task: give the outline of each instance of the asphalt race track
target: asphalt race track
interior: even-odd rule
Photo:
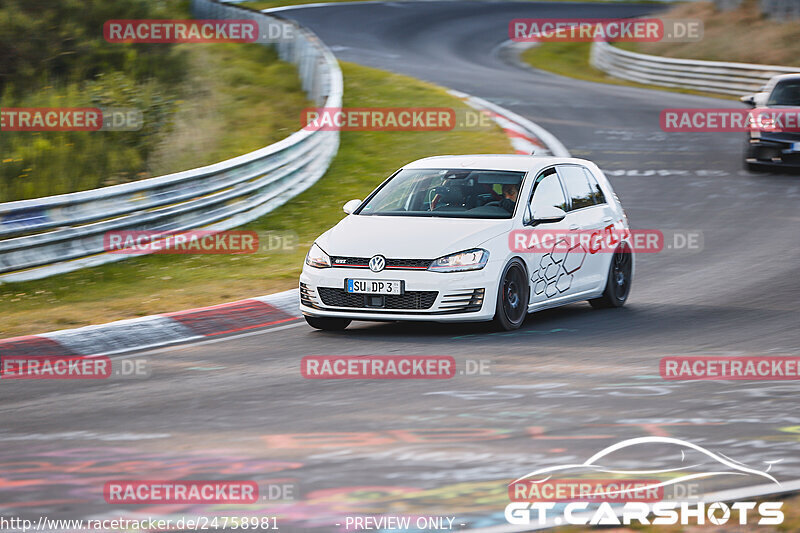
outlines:
[[[488,99],[533,120],[559,138],[575,156],[593,160],[608,173],[634,228],[700,231],[704,249],[639,255],[631,300],[620,310],[594,311],[585,303],[531,315],[519,331],[495,334],[488,327],[355,323],[343,333],[321,333],[300,322],[207,343],[126,356],[146,358],[153,372],[147,380],[96,382],[8,382],[0,391],[4,423],[0,435],[0,488],[4,514],[80,518],[139,513],[143,515],[232,515],[236,509],[193,505],[112,506],[98,492],[107,479],[288,479],[297,484],[300,497],[287,503],[263,502],[263,515],[279,514],[282,531],[341,531],[347,515],[455,516],[454,527],[482,528],[505,525],[506,483],[537,468],[584,460],[604,447],[624,439],[654,435],[682,438],[764,471],[766,461],[778,461],[769,472],[783,483],[800,478],[800,386],[791,381],[662,381],[658,361],[668,355],[797,355],[800,351],[800,177],[773,174],[755,175],[741,170],[742,134],[663,133],[658,126],[662,108],[739,106],[735,101],[588,83],[522,68],[508,61],[499,45],[506,40],[508,20],[519,17],[608,17],[640,15],[657,8],[651,5],[417,2],[301,8],[280,13],[311,27],[342,59],[403,73]],[[470,361],[488,361],[489,375],[457,375],[451,380],[306,380],[299,373],[303,355],[453,355],[461,372]],[[743,487],[765,482],[745,476],[728,476],[703,486],[708,490]],[[641,464],[663,467],[675,458],[637,456]]]

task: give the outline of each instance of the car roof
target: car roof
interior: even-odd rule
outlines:
[[[574,158],[531,155],[495,154],[476,154],[472,155],[446,155],[429,157],[417,160],[404,166],[405,169],[423,169],[427,168],[438,169],[444,168],[451,169],[461,168],[470,169],[518,171],[528,172],[535,171],[554,164],[575,163],[592,166],[591,162],[585,160]]]
[[[764,87],[764,89],[771,89],[780,82],[788,80],[800,80],[800,72],[796,73],[792,73],[777,75],[771,78]]]
[[[771,81],[782,81],[788,79],[800,79],[800,72],[796,72],[798,73],[791,73],[774,76],[774,77],[769,80]]]

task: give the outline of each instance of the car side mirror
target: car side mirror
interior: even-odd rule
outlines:
[[[769,99],[770,93],[768,92],[759,92],[754,95],[754,101],[755,107],[761,107],[766,106]]]
[[[534,225],[542,223],[552,223],[562,221],[566,216],[566,212],[558,207],[552,206],[538,206],[540,207],[532,206],[532,224]]]
[[[743,103],[750,106],[751,107],[755,107],[755,94],[751,94],[749,95],[741,96],[740,101]]]
[[[348,215],[353,213],[361,204],[361,200],[357,199],[353,199],[345,203],[343,207],[343,211]]]

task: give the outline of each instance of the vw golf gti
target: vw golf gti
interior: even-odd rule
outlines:
[[[520,250],[511,244],[512,232],[533,229],[562,232],[628,231],[628,221],[619,201],[602,171],[592,162],[580,159],[517,155],[435,156],[412,162],[390,176],[364,200],[351,200],[343,206],[347,216],[317,239],[308,252],[300,279],[300,308],[308,324],[321,330],[344,330],[352,320],[377,321],[421,320],[447,322],[494,321],[499,329],[512,330],[521,326],[527,313],[586,299],[595,307],[620,307],[627,301],[634,272],[634,255],[628,239],[622,238],[605,254],[582,242],[545,249]]]

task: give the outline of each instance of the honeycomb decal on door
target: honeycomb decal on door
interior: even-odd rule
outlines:
[[[550,251],[541,257],[538,269],[532,274],[533,291],[535,295],[544,294],[547,299],[563,293],[570,289],[575,274],[582,266],[588,251],[580,244],[567,249],[567,242],[564,238],[554,244]]]

